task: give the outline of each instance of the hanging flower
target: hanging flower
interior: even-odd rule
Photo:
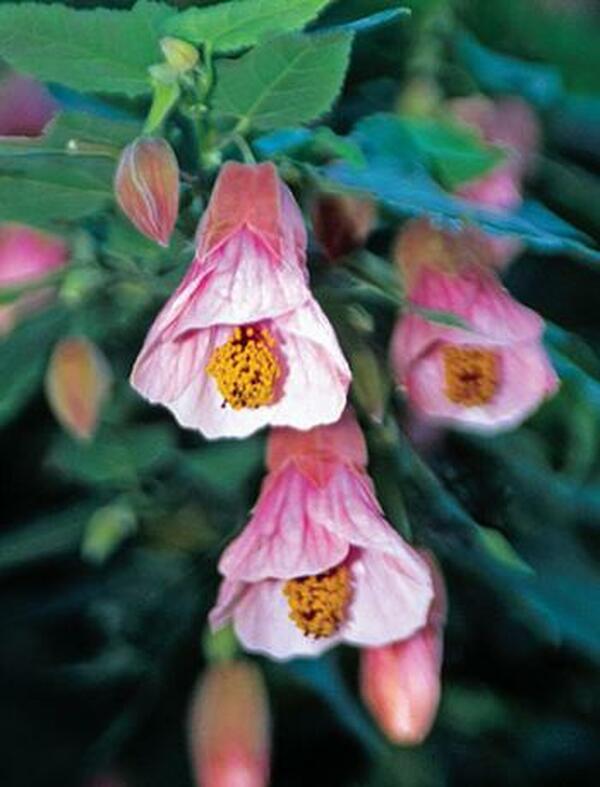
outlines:
[[[227,548],[218,566],[224,578],[216,607],[209,617],[215,630],[232,620],[238,638],[248,650],[265,653],[279,660],[299,656],[315,656],[343,641],[364,646],[382,645],[408,637],[425,624],[433,593],[430,573],[425,562],[385,521],[366,472],[366,447],[355,417],[348,411],[338,423],[302,433],[287,429],[273,430],[268,441],[268,473],[252,517],[244,531]]]
[[[363,699],[381,728],[391,741],[401,744],[416,745],[426,738],[436,717],[441,691],[440,673],[443,653],[443,630],[446,618],[446,597],[443,579],[435,561],[429,554],[424,552],[423,556],[429,565],[434,584],[434,600],[430,607],[427,625],[406,640],[375,648],[368,648],[361,651],[360,673],[360,686]]]
[[[200,430],[209,438],[246,436],[268,424],[292,426],[301,430],[337,420],[344,408],[350,373],[330,324],[309,291],[305,258],[306,234],[300,212],[288,189],[281,183],[273,164],[249,165],[229,163],[223,167],[198,233],[196,256],[183,281],[155,320],[132,372],[132,385],[148,400],[168,406],[182,426]]]
[[[189,744],[195,783],[199,787],[266,787],[269,781],[270,763],[270,723],[268,701],[264,682],[259,669],[249,662],[242,660],[210,665],[199,681],[193,695],[188,726]]]
[[[544,325],[539,315],[515,301],[489,269],[475,262],[461,265],[454,259],[451,266],[424,265],[410,273],[409,305],[448,313],[464,323],[466,328],[435,323],[416,313],[408,313],[399,320],[392,338],[391,363],[397,382],[405,391],[411,405],[419,414],[444,424],[489,433],[516,427],[558,388],[558,380],[541,343]]]

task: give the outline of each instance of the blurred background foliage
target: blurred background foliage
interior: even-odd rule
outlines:
[[[94,773],[119,769],[133,787],[185,787],[191,783],[184,724],[191,688],[202,667],[205,616],[216,595],[216,557],[231,535],[245,523],[263,475],[264,437],[208,444],[179,428],[160,409],[147,407],[127,386],[127,375],[151,319],[189,262],[197,204],[167,252],[142,239],[116,212],[87,217],[69,236],[78,262],[55,305],[21,324],[0,346],[0,405],[3,506],[0,539],[0,783],[12,787],[77,787]],[[358,787],[596,786],[600,763],[600,582],[600,265],[559,234],[560,243],[533,243],[507,273],[507,287],[548,321],[547,343],[562,379],[561,393],[518,431],[491,440],[450,433],[424,456],[419,455],[397,425],[407,423],[400,400],[391,402],[383,426],[364,421],[374,476],[385,512],[400,529],[408,527],[439,556],[448,582],[450,605],[444,668],[444,693],[438,721],[427,743],[415,749],[394,749],[375,728],[357,700],[355,652],[343,649],[315,662],[264,663],[274,715],[274,785],[352,785]],[[343,136],[366,114],[395,111],[406,87],[416,78],[433,78],[446,95],[517,93],[533,103],[543,122],[545,145],[529,194],[592,238],[600,227],[600,17],[594,0],[411,0],[412,15],[357,37],[345,90],[327,124]],[[67,333],[87,335],[101,347],[113,369],[114,385],[94,442],[80,443],[63,433],[50,414],[42,389],[48,356],[57,339]],[[367,265],[364,251],[342,272],[329,268],[315,251],[312,262],[315,291],[352,297],[354,320],[322,298],[349,354],[366,347],[380,370],[396,310],[384,283],[370,287],[350,272]],[[346,0],[333,4],[317,23],[325,27],[397,7],[391,0]],[[385,199],[379,227],[368,242],[373,261],[386,257],[401,217]],[[67,5],[96,7],[99,2],[81,0]],[[106,2],[106,7],[130,7],[130,2]],[[60,100],[77,101],[57,87]],[[374,279],[386,274],[374,261]]]

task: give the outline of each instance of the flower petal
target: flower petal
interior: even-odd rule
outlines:
[[[314,639],[303,634],[290,619],[288,604],[283,592],[283,582],[275,580],[265,580],[251,586],[241,599],[234,611],[234,628],[237,636],[245,648],[250,651],[264,654],[278,660],[284,660],[296,657],[306,657],[317,656],[337,644],[341,639],[339,633],[327,638]]]
[[[554,393],[558,385],[558,380],[543,348],[539,342],[530,342],[499,349],[501,376],[500,387],[491,401],[485,405],[468,407],[450,401],[444,393],[445,383],[442,349],[439,345],[414,365],[407,379],[408,397],[422,413],[443,423],[481,432],[491,433],[509,429],[518,425],[541,404],[544,398]]]
[[[230,579],[236,579],[252,582],[268,578],[278,578],[285,579],[320,573],[343,561],[349,550],[348,542],[314,521],[310,516],[311,500],[322,492],[293,467],[289,465],[280,472],[268,476],[251,519],[242,532],[228,547],[222,555],[219,565],[219,571]]]
[[[409,546],[403,558],[368,549],[362,550],[351,567],[354,583],[354,593],[349,612],[349,619],[340,630],[344,640],[359,645],[382,645],[408,637],[426,624],[428,611],[433,598],[433,584],[427,564]]]
[[[208,617],[210,626],[212,631],[216,631],[228,624],[232,618],[235,607],[237,603],[248,587],[245,583],[231,580],[224,578],[221,583],[216,603],[210,612]]]

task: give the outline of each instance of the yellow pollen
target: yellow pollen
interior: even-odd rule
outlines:
[[[499,382],[498,358],[495,352],[488,349],[478,347],[449,345],[443,348],[443,357],[445,376],[445,394],[450,401],[468,407],[472,407],[487,404],[495,395]]]
[[[351,594],[350,574],[347,567],[339,566],[323,573],[290,580],[284,584],[283,593],[287,599],[290,611],[289,617],[305,636],[317,639],[333,635],[344,621]]]
[[[274,394],[276,383],[281,374],[281,368],[273,350],[276,344],[275,340],[267,329],[250,326],[236,327],[228,341],[214,350],[206,367],[206,372],[215,379],[219,391],[227,404],[235,410],[246,408],[254,409],[271,403]]]

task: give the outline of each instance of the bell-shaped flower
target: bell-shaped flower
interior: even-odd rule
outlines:
[[[351,374],[331,326],[309,290],[306,263],[306,234],[301,213],[272,164],[250,165],[228,163],[223,167],[198,232],[196,257],[182,282],[156,318],[132,372],[131,383],[147,400],[167,406],[182,426],[202,431],[209,438],[246,436],[267,424],[292,426],[301,430],[337,420],[344,408]]]
[[[376,648],[365,649],[361,652],[360,671],[360,686],[363,699],[384,733],[392,742],[407,745],[415,745],[423,741],[430,731],[436,716],[441,694],[440,674],[443,654],[443,632],[446,616],[446,598],[443,580],[437,564],[427,553],[422,553],[430,567],[434,583],[435,595],[429,613],[427,625],[405,640]]]
[[[543,321],[536,313],[513,299],[489,268],[476,262],[460,265],[455,259],[452,266],[423,265],[410,276],[408,313],[401,317],[394,331],[391,346],[391,364],[397,382],[405,392],[410,404],[418,414],[440,423],[468,430],[492,433],[516,427],[558,388],[558,380],[542,345]],[[445,312],[462,324],[458,326],[436,322],[419,313],[419,309]]]
[[[433,594],[431,576],[426,562],[386,523],[365,470],[367,458],[364,440],[353,414],[347,411],[338,423],[302,433],[287,429],[273,430],[268,441],[268,473],[251,519],[242,533],[226,548],[218,567],[224,578],[217,603],[209,618],[215,630],[232,620],[236,634],[245,648],[281,659],[319,654],[342,641],[364,646],[378,646],[409,637],[425,624]]]

